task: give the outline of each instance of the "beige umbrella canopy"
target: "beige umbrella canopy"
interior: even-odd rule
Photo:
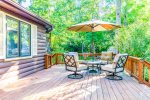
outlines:
[[[68,28],[68,30],[79,32],[92,32],[93,34],[93,32],[102,31],[107,31],[111,30],[122,27],[119,25],[117,25],[113,23],[106,22],[98,20],[90,20],[92,21],[88,21],[74,25]],[[92,43],[93,53],[95,53],[94,46],[94,34],[92,36]]]
[[[112,30],[118,28],[120,28],[120,25],[115,25],[117,24],[102,21],[98,20],[90,20],[92,21],[88,21],[78,24],[74,25],[68,28],[68,30],[70,30],[78,32],[90,32],[105,31]]]

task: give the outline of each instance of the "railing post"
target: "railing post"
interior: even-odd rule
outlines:
[[[57,54],[57,64],[60,64],[60,61],[59,56],[61,55]]]
[[[49,56],[50,65],[49,65],[51,68],[52,64],[52,56],[53,55]]]
[[[45,69],[48,69],[49,63],[48,64],[49,58],[48,60],[48,55],[46,53],[45,58]]]
[[[56,59],[55,57],[56,63],[55,63],[57,66],[58,62],[58,54],[56,54]]]
[[[127,67],[128,72],[131,77],[132,77],[133,69],[132,62],[130,58],[128,58]]]
[[[143,60],[140,60],[139,62],[138,75],[138,79],[139,83],[143,83]]]

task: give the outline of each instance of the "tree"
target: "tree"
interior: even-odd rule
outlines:
[[[121,25],[121,0],[116,0],[116,24]]]
[[[119,31],[119,32],[118,36],[115,37],[115,41],[114,44],[119,48],[120,52],[125,52],[133,56],[142,57],[140,58],[146,59],[150,61],[150,57],[149,56],[150,52],[149,47],[150,49],[150,34],[149,36],[150,28],[149,30],[150,25],[150,21],[149,17],[150,13],[149,10],[150,10],[149,6],[150,2],[148,0],[140,1],[134,0],[130,1],[126,0],[126,1],[128,4],[128,6],[124,6],[126,10],[127,19],[126,19],[128,23],[128,26],[123,26]],[[134,4],[139,3],[136,5]]]
[[[96,48],[96,52],[99,52],[104,51],[108,49],[108,47],[113,45],[117,47],[122,53],[128,53],[131,55],[144,58],[145,59],[150,59],[148,55],[150,55],[150,52],[149,47],[150,49],[149,41],[150,35],[148,34],[150,31],[149,26],[150,28],[149,10],[150,10],[149,6],[150,4],[149,0],[115,0],[32,0],[32,4],[29,8],[31,11],[41,16],[49,21],[55,26],[53,31],[51,32],[52,38],[52,42],[51,46],[52,46],[54,52],[60,52],[73,51],[82,52],[83,44],[84,42],[84,48],[85,48],[84,52],[88,52],[90,51],[91,39],[92,34],[90,33],[86,33],[82,32],[78,33],[69,31],[66,28],[72,25],[92,19],[92,15],[94,15],[94,18],[100,19],[106,21],[112,22],[116,22],[116,19],[118,24],[122,23],[122,28],[118,30],[118,35],[115,35],[114,31],[102,32],[96,32],[94,35],[95,44]]]

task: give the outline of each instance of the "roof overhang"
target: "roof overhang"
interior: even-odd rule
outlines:
[[[24,17],[37,23],[45,27],[47,31],[45,32],[49,32],[52,31],[53,27],[53,25],[47,21],[36,15],[32,13],[23,7],[16,3],[10,0],[0,0],[0,7],[2,7],[8,10],[20,15]]]

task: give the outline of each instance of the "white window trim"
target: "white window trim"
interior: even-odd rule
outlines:
[[[33,24],[21,19],[6,13],[2,11],[0,11],[3,15],[3,54],[4,52],[2,60],[3,58],[4,60],[5,61],[17,60],[26,59],[34,58],[32,57],[38,54],[34,54],[33,51],[33,42],[32,44],[33,40],[33,34],[31,30],[31,56],[22,57],[8,58],[6,56],[6,48],[7,50],[6,45],[6,37],[7,33],[6,32],[6,16],[9,16],[13,18],[26,23],[31,25],[31,29],[32,31],[32,26],[36,26],[36,36],[37,34],[37,25]]]
[[[6,38],[5,34],[6,35],[5,31],[6,33],[5,26],[6,25],[5,22],[6,24],[5,20],[6,22],[5,18],[6,14],[5,16],[4,12],[0,11],[0,12],[3,16],[2,23],[3,23],[2,28],[2,32],[3,36],[2,34],[3,38],[3,45],[2,49],[3,47],[2,51],[3,49],[2,53],[3,51],[3,55],[4,56],[0,57],[0,59],[5,59],[6,58],[5,55],[6,51],[5,50],[6,46],[5,42]]]

